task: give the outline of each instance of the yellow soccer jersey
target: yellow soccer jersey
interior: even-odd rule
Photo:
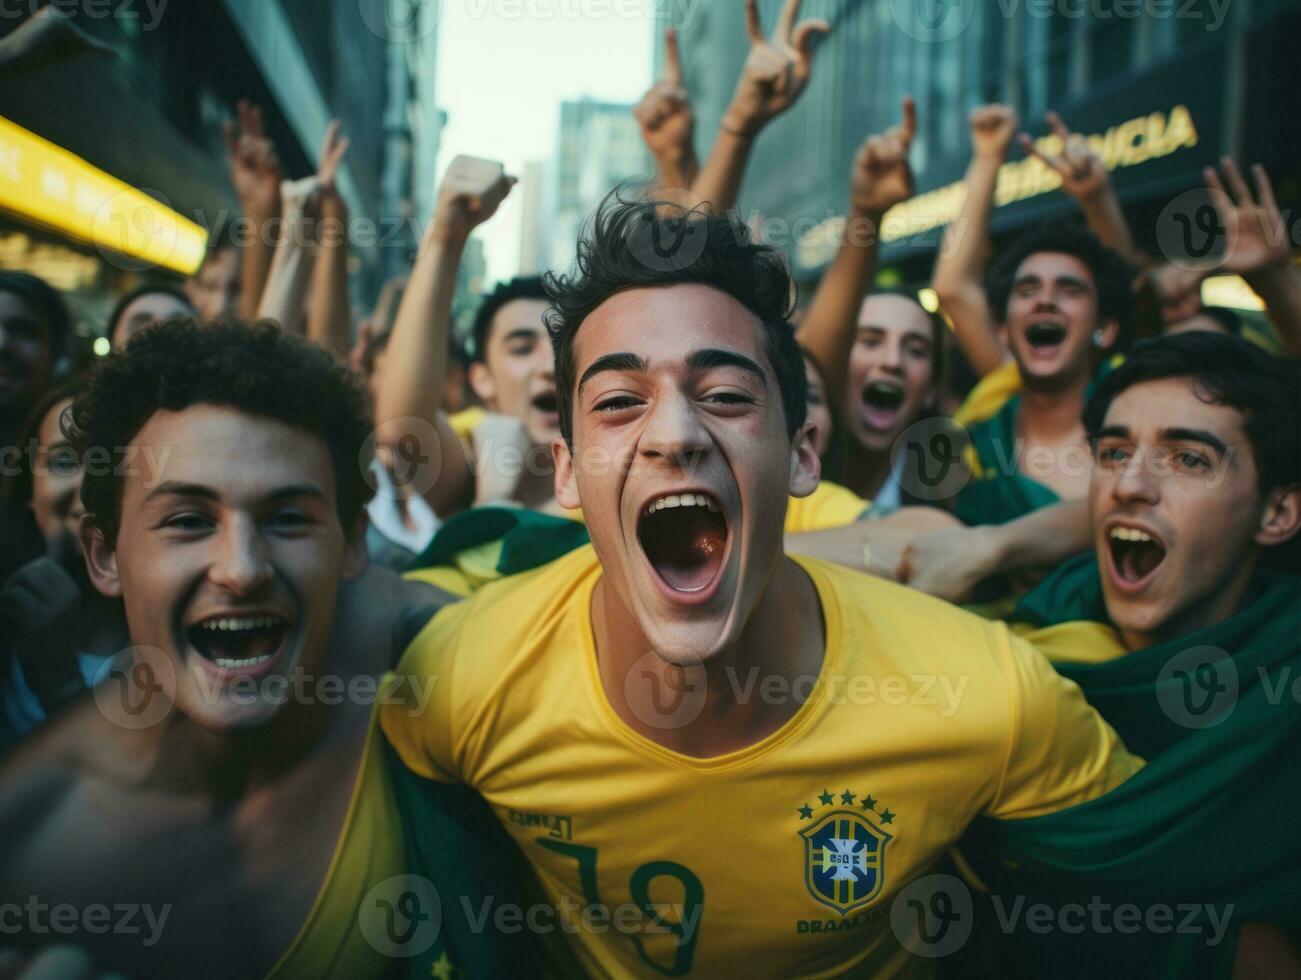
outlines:
[[[803,498],[789,497],[784,527],[785,533],[796,533],[821,530],[844,526],[858,520],[871,506],[871,502],[860,497],[841,485],[822,479],[813,494]]]
[[[536,872],[547,902],[530,922],[594,976],[819,977],[860,971],[875,975],[930,971],[902,947],[890,928],[890,899],[935,863],[975,816],[1030,817],[1091,799],[1124,780],[1139,766],[1075,687],[1008,631],[920,593],[823,562],[799,559],[819,593],[826,625],[826,656],[807,701],[782,728],[752,745],[723,756],[699,760],[665,749],[628,727],[610,706],[601,683],[590,622],[590,600],[601,570],[590,545],[536,571],[486,586],[471,600],[440,612],[409,647],[397,672],[436,682],[429,707],[385,704],[380,723],[407,766],[425,777],[466,782],[485,796]],[[658,698],[663,716],[680,719],[698,694],[693,686]],[[738,676],[715,681],[759,697],[760,678]]]

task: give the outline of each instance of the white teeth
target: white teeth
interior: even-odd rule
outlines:
[[[692,507],[705,507],[712,512],[718,512],[719,508],[712,499],[703,494],[686,493],[669,495],[654,500],[647,506],[646,511],[648,515],[667,508]]]
[[[1122,527],[1115,527],[1110,531],[1110,536],[1115,539],[1139,542],[1151,542],[1155,540],[1145,532],[1138,529]]]
[[[243,659],[223,658],[215,658],[214,662],[219,666],[226,669],[235,669],[254,666],[265,662],[271,659],[272,655],[268,654],[259,657]]]
[[[201,624],[202,628],[212,631],[239,631],[275,627],[279,621],[273,617],[249,617],[245,618],[220,618],[207,620]]]

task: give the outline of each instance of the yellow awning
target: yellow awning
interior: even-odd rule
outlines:
[[[207,242],[207,231],[149,195],[100,170],[74,154],[0,116],[0,209],[98,248],[110,263],[121,255],[133,260],[131,268],[141,265],[159,266],[191,275],[203,261]]]

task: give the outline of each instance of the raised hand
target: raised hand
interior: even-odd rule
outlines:
[[[851,182],[851,210],[860,215],[878,217],[891,207],[912,197],[916,188],[908,157],[911,144],[916,132],[916,109],[914,100],[909,96],[903,99],[901,123],[883,133],[869,137],[860,149],[855,159]]]
[[[750,49],[730,105],[724,114],[721,125],[726,132],[746,137],[754,136],[769,121],[792,106],[803,91],[810,77],[814,39],[830,32],[830,24],[825,19],[810,19],[796,25],[803,0],[785,0],[776,28],[771,38],[765,36],[762,29],[756,0],[745,0]]]
[[[1108,174],[1102,159],[1090,145],[1083,135],[1072,132],[1056,112],[1048,112],[1045,117],[1050,127],[1061,143],[1062,149],[1057,153],[1046,152],[1037,147],[1028,134],[1020,133],[1017,140],[1027,153],[1036,157],[1062,177],[1062,189],[1077,200],[1084,201],[1092,199],[1107,189],[1109,182]]]
[[[464,242],[474,228],[491,218],[516,182],[515,178],[505,174],[502,163],[466,155],[459,155],[450,162],[439,189],[432,234],[443,241]]]
[[[1220,264],[1223,270],[1246,276],[1273,266],[1287,267],[1290,261],[1289,236],[1267,174],[1261,164],[1253,165],[1252,171],[1257,187],[1259,203],[1255,200],[1247,183],[1231,158],[1224,157],[1221,164],[1232,198],[1213,167],[1204,169],[1204,178],[1218,213],[1226,228],[1228,248]]]
[[[237,120],[224,123],[223,130],[233,186],[246,213],[268,217],[275,214],[279,199],[282,176],[279,160],[272,142],[265,133],[261,108],[241,99],[237,105]]]
[[[1017,115],[1012,107],[999,104],[990,104],[974,108],[969,117],[972,133],[973,152],[978,157],[1004,159],[1017,128]]]
[[[677,171],[684,162],[694,158],[693,137],[694,117],[688,94],[683,85],[683,75],[676,31],[671,27],[666,30],[665,41],[666,65],[664,78],[651,87],[634,108],[633,113],[640,126],[643,141],[660,166],[662,176],[666,169]]]
[[[332,194],[336,192],[336,179],[338,168],[350,145],[350,141],[340,135],[341,127],[340,121],[336,119],[331,121],[324,136],[318,158],[318,169],[316,174],[322,193]]]

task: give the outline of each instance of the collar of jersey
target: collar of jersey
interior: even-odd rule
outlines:
[[[795,714],[780,728],[750,745],[722,755],[702,758],[679,753],[661,745],[629,726],[609,702],[601,680],[591,619],[591,602],[594,589],[601,576],[600,564],[596,563],[595,572],[581,585],[578,606],[579,624],[587,687],[594,706],[614,735],[640,754],[689,770],[714,772],[740,768],[768,755],[795,738],[813,723],[829,707],[824,692],[828,678],[843,670],[842,613],[833,583],[823,572],[820,561],[792,555],[792,559],[809,575],[821,603],[825,635],[824,654],[817,682],[808,698]]]

